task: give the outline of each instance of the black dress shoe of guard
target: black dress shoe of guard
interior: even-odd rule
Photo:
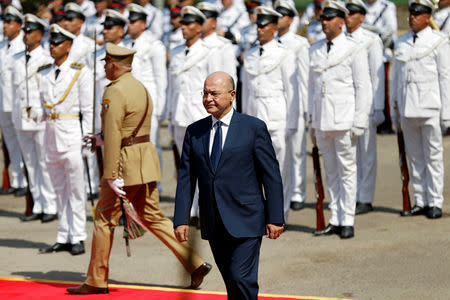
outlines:
[[[422,207],[415,205],[410,211],[411,215],[414,216],[421,215],[425,215],[428,209],[428,207]]]
[[[88,285],[84,283],[84,284],[81,285],[76,287],[71,287],[67,288],[67,290],[69,293],[70,294],[79,295],[98,294],[105,294],[109,293],[109,292],[108,288],[101,288]]]
[[[32,221],[40,219],[42,219],[43,214],[35,214],[33,213],[29,215],[22,215],[20,218],[21,221],[25,222]]]
[[[55,243],[54,245],[47,247],[41,248],[39,249],[39,253],[43,254],[46,253],[58,252],[65,251],[71,251],[72,245],[69,243],[64,243],[66,244],[60,243]]]
[[[46,214],[44,213],[42,217],[42,223],[50,222],[56,219],[57,219],[57,214]]]
[[[303,209],[305,206],[304,202],[292,201],[291,200],[290,208],[295,211],[297,211]]]
[[[0,195],[7,195],[15,193],[15,191],[18,189],[14,188],[9,188],[5,190],[1,189],[0,190]]]
[[[17,197],[22,197],[26,195],[28,191],[28,188],[24,187],[25,188],[17,188],[14,192],[14,196]]]
[[[373,207],[372,206],[370,203],[363,203],[357,202],[356,205],[355,213],[356,215],[363,214],[373,211]]]
[[[340,226],[336,226],[331,224],[327,224],[329,225],[324,229],[319,231],[315,231],[314,234],[316,236],[329,235],[336,234],[340,234],[341,228]]]
[[[442,214],[442,210],[440,208],[433,206],[431,207],[429,207],[428,211],[426,213],[427,218],[432,219],[436,219],[441,218]]]
[[[203,281],[204,277],[211,271],[212,267],[212,265],[206,262],[192,272],[191,277],[191,285],[188,287],[191,289],[195,289],[199,287]]]
[[[346,239],[354,237],[354,227],[352,226],[342,226],[341,228],[340,235],[341,239]]]
[[[77,255],[84,254],[85,252],[84,243],[85,242],[81,241],[80,242],[76,244],[72,244],[71,247],[70,253],[73,255]]]

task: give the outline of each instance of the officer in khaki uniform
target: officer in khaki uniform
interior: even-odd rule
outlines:
[[[108,264],[114,230],[122,214],[119,196],[126,194],[127,198],[132,202],[139,216],[147,228],[169,247],[191,275],[191,288],[197,288],[211,268],[187,243],[179,243],[174,236],[173,223],[165,217],[159,207],[159,197],[156,182],[161,179],[158,157],[155,147],[149,140],[150,125],[153,108],[151,98],[142,84],[134,78],[131,73],[134,51],[107,42],[106,48],[105,69],[107,78],[112,81],[106,88],[103,98],[102,111],[102,120],[103,138],[95,137],[97,145],[104,143],[104,175],[101,181],[101,194],[96,209],[92,247],[91,258],[86,280],[83,285],[73,288],[68,288],[68,292],[72,294],[87,294],[108,293],[107,285],[109,270]],[[123,167],[122,175],[118,172],[120,163]]]

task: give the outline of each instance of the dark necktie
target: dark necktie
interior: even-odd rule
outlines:
[[[261,46],[259,50],[259,55],[262,56],[262,55],[264,51],[264,50]]]
[[[222,123],[220,120],[216,122],[217,127],[216,130],[214,137],[212,149],[210,158],[212,166],[214,171],[216,171],[219,160],[222,150],[222,134],[221,123]]]
[[[7,45],[7,49],[9,49],[11,45],[10,44],[9,42]]]
[[[281,39],[278,39],[278,43],[282,44],[282,43]]]
[[[132,48],[134,48],[135,42],[133,41],[131,45],[132,45]]]
[[[189,48],[186,48],[185,51],[185,56],[187,56],[189,52]]]
[[[26,54],[26,63],[28,63],[31,56],[28,54]]]
[[[415,42],[418,37],[416,33],[413,33],[413,43],[415,43]]]
[[[56,81],[60,73],[60,69],[58,67],[55,71],[55,79]]]
[[[328,54],[330,50],[332,45],[334,44],[330,41],[328,41],[327,44],[327,52]]]

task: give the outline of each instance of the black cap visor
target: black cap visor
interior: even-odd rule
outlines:
[[[181,24],[187,25],[188,24],[195,22],[199,23],[201,26],[204,22],[204,19],[199,16],[191,14],[184,14],[181,20]]]
[[[219,14],[215,11],[205,10],[201,10],[201,11],[206,17],[207,18],[212,18],[216,19],[218,15]]]
[[[125,26],[125,22],[122,20],[116,18],[106,17],[104,22],[101,24],[105,27],[119,26],[123,27]]]
[[[23,23],[21,18],[15,15],[9,14],[7,14],[3,16],[3,20],[7,22],[15,21],[16,22],[21,24]]]
[[[279,6],[274,9],[279,13],[284,16],[294,17],[295,15],[295,13],[291,10],[285,7]]]
[[[366,14],[366,10],[362,7],[358,5],[350,3],[351,4],[347,4],[346,7],[349,11],[349,14],[353,14],[358,13],[365,15]]]
[[[72,20],[72,19],[76,18],[80,19],[84,21],[85,20],[85,16],[82,14],[78,12],[72,11],[66,11],[64,17],[66,19]]]
[[[342,11],[334,8],[326,7],[323,11],[323,12],[320,16],[321,19],[333,19],[331,18],[338,17],[345,18],[345,13]]]
[[[72,39],[66,36],[61,33],[57,32],[52,32],[49,40],[50,44],[59,44],[67,40],[72,40]]]
[[[33,22],[26,22],[23,28],[24,32],[27,33],[28,33],[35,30],[39,30],[44,31],[44,26],[41,25],[41,24]]]
[[[265,26],[268,24],[273,23],[277,24],[278,22],[278,18],[277,16],[269,15],[263,15],[259,14],[258,16],[257,14],[257,19],[256,24],[258,25]]]
[[[430,14],[432,13],[432,9],[430,7],[417,3],[412,3],[410,7],[409,6],[409,11],[410,13],[423,14]]]
[[[130,12],[128,18],[130,22],[134,22],[138,20],[141,20],[146,21],[146,19],[147,15],[142,13],[134,12]]]

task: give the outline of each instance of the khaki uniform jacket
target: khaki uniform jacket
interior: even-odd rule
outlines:
[[[119,161],[122,156],[123,171],[122,177],[126,186],[138,185],[160,180],[161,178],[158,156],[154,145],[149,142],[136,144],[121,148],[121,142],[123,138],[130,137],[132,133],[137,127],[145,113],[146,103],[146,91],[143,85],[128,72],[111,82],[105,89],[102,104],[102,128],[104,136],[104,179],[118,179]],[[150,132],[151,120],[153,105],[149,95],[149,105],[148,112],[142,125],[136,137],[145,135]]]

